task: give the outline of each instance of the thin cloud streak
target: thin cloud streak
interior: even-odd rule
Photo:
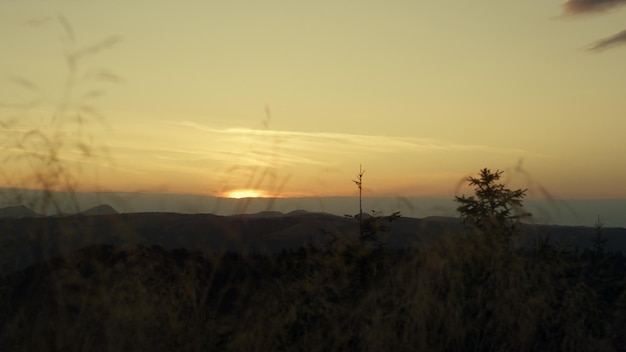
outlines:
[[[563,6],[565,15],[577,15],[589,13],[594,13],[608,11],[614,8],[621,6],[626,5],[626,0],[568,0]]]
[[[604,39],[602,39],[591,45],[591,47],[587,50],[591,51],[598,52],[618,46],[626,44],[626,30],[624,30],[614,35]]]
[[[181,180],[185,179],[187,190],[206,184],[244,184],[263,170],[276,170],[281,173],[293,174],[303,179],[308,171],[332,167],[341,169],[341,165],[364,156],[373,160],[392,163],[395,159],[412,160],[419,157],[423,161],[441,160],[461,155],[471,158],[484,154],[499,155],[529,156],[535,154],[526,150],[502,148],[473,144],[462,144],[436,139],[384,136],[343,133],[329,133],[237,128],[218,128],[188,121],[164,121],[165,129],[156,126],[153,140],[137,143],[111,140],[107,150],[113,161],[102,165],[107,169],[107,178],[125,180],[129,174],[135,174],[142,179],[175,176]],[[184,128],[185,139],[173,138],[172,129]],[[97,158],[92,161],[96,163],[101,160]]]
[[[190,147],[180,146],[173,148],[153,147],[149,145],[137,145],[135,146],[115,146],[110,148],[115,154],[124,155],[132,155],[144,161],[151,159],[167,160],[181,162],[200,162],[213,161],[226,164],[234,161],[250,160],[249,164],[260,164],[265,165],[264,160],[270,160],[277,164],[289,163],[290,164],[302,164],[323,165],[323,163],[305,157],[289,154],[284,150],[257,150],[253,149],[245,150],[230,150],[214,148]]]
[[[240,128],[232,128],[218,129],[212,128],[188,121],[170,122],[183,126],[206,132],[243,137],[274,137],[266,142],[268,148],[278,140],[281,145],[281,151],[287,149],[305,151],[317,150],[321,147],[329,151],[350,153],[354,150],[385,152],[402,152],[406,151],[423,152],[436,150],[445,151],[478,151],[500,153],[528,153],[528,151],[520,149],[496,148],[482,145],[460,144],[434,139],[369,135],[342,133],[316,132],[305,132],[270,130],[263,130]],[[327,148],[333,144],[337,145],[333,148]]]

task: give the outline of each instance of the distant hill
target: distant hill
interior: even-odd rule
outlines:
[[[111,215],[118,214],[118,213],[112,206],[105,204],[106,205],[101,205],[93,207],[79,213],[81,215]]]
[[[254,213],[248,213],[242,214],[232,215],[233,217],[248,218],[264,218],[277,217],[281,217],[285,216],[285,214],[281,212],[277,211],[260,211],[262,212]]]
[[[44,216],[33,211],[25,205],[20,205],[18,206],[12,206],[8,207],[0,208],[0,218],[28,218],[40,217]]]
[[[104,205],[89,209],[79,214],[56,217],[42,217],[25,207],[0,208],[0,244],[6,244],[6,250],[0,258],[0,274],[15,271],[45,259],[39,255],[51,256],[71,252],[86,246],[103,244],[114,245],[157,245],[168,250],[181,249],[216,252],[230,251],[243,253],[256,252],[275,252],[294,249],[311,244],[323,245],[332,236],[357,238],[359,229],[358,219],[327,214],[299,211],[285,214],[277,212],[231,216],[221,216],[210,214],[146,213],[117,213],[112,207]],[[380,236],[389,248],[402,248],[411,247],[426,248],[447,236],[454,236],[464,233],[465,229],[460,219],[443,217],[415,218],[401,217],[386,226],[390,229]],[[521,233],[520,239],[523,245],[532,245],[547,237],[549,242],[580,248],[591,248],[595,229],[591,227],[580,227],[524,224],[520,227]],[[626,228],[604,228],[604,235],[608,238],[607,249],[626,252]],[[49,248],[39,248],[38,240],[43,238],[47,247],[51,243],[56,244]]]
[[[40,214],[35,212],[25,205],[21,205],[17,206],[12,206],[8,207],[0,208],[0,218],[12,218],[16,219],[27,218],[35,218],[46,217],[46,215]],[[120,214],[113,207],[107,204],[106,204],[93,207],[83,211],[76,214],[67,214],[69,213],[58,214],[55,216],[61,216],[63,217],[77,215],[84,215],[88,216],[97,215],[111,215]]]

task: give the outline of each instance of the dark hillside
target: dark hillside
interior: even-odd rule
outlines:
[[[601,254],[586,252],[581,256],[553,251],[502,252],[491,244],[475,238],[456,237],[442,245],[434,245],[429,253],[407,249],[378,251],[352,242],[331,251],[310,247],[270,254],[242,255],[230,252],[214,255],[181,249],[168,251],[158,246],[128,245],[103,245],[89,246],[0,278],[0,346],[2,350],[57,351],[108,351],[131,350],[170,351],[253,350],[341,350],[364,351],[415,350],[459,351],[475,350],[541,351],[612,351],[626,348],[623,331],[626,321],[626,258],[620,254]]]
[[[28,218],[40,217],[44,216],[33,211],[25,205],[18,205],[20,206],[15,206],[0,208],[0,218]]]
[[[90,208],[81,212],[80,214],[83,215],[109,215],[118,214],[118,213],[114,208],[109,205],[104,204],[106,205],[101,205]]]
[[[105,244],[157,245],[168,250],[180,248],[191,250],[217,252],[231,251],[242,253],[272,253],[287,249],[295,249],[310,244],[322,245],[328,238],[328,233],[354,239],[358,234],[358,219],[319,213],[296,212],[288,214],[273,213],[268,216],[259,215],[221,216],[206,214],[146,213],[134,213],[91,216],[87,215],[37,218],[0,218],[0,273],[9,273],[40,261],[90,245]],[[388,225],[388,231],[379,235],[389,248],[401,248],[429,246],[440,241],[442,237],[464,233],[465,229],[459,219],[442,217],[421,219],[401,217]],[[523,225],[521,241],[527,247],[547,237],[550,242],[581,249],[592,247],[593,228],[533,225]],[[605,228],[604,233],[608,240],[607,250],[626,251],[626,228]]]

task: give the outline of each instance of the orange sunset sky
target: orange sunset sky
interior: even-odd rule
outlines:
[[[531,188],[531,197],[543,187],[561,198],[626,198],[626,31],[626,1],[357,1],[142,1],[4,1],[0,3],[0,113],[3,162],[0,187],[70,187],[85,191],[132,191],[226,195],[235,190],[256,190],[256,194],[282,197],[355,195],[353,180],[363,164],[365,188],[370,196],[447,196],[454,193],[459,181],[485,167],[509,171],[513,184]]]

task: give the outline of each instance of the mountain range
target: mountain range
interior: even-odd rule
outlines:
[[[0,208],[0,218],[29,218],[40,217],[44,216],[33,211],[28,207],[24,205],[20,205],[18,206],[12,206],[8,207]]]
[[[48,215],[41,214],[34,211],[25,205],[18,205],[16,206],[12,206],[0,208],[0,218],[14,218],[18,219],[23,218],[36,218],[45,217]],[[53,215],[56,216],[81,215],[106,215],[119,214],[112,206],[105,204],[89,208],[85,210],[78,212],[74,214],[63,214]]]
[[[0,209],[0,274],[13,272],[46,259],[89,246],[101,244],[124,245],[156,245],[168,250],[179,249],[214,252],[230,251],[244,253],[278,252],[284,250],[293,250],[309,244],[323,246],[332,236],[357,238],[359,234],[359,223],[356,216],[340,216],[324,213],[315,213],[298,210],[286,213],[276,211],[227,216],[207,214],[151,213],[118,213],[110,206],[102,205],[71,215],[45,217],[23,206]],[[388,230],[380,234],[380,238],[391,248],[415,247],[425,248],[446,236],[455,236],[466,231],[460,218],[438,216],[422,218],[400,217],[388,225]],[[596,230],[592,227],[522,224],[520,238],[522,244],[528,246],[545,239],[552,243],[583,249],[591,247]],[[626,228],[604,228],[603,233],[607,240],[607,250],[626,252]]]
[[[45,194],[40,190],[31,190],[7,188],[0,188],[0,194],[5,202],[1,205],[37,204],[36,211],[46,215],[54,215],[60,213],[75,213],[77,208],[84,209],[106,203],[121,213],[144,212],[167,212],[191,214],[200,213],[207,213],[226,216],[242,213],[257,213],[265,211],[278,211],[287,213],[295,209],[300,209],[311,212],[323,212],[337,215],[352,214],[358,210],[359,196],[283,198],[231,199],[199,194],[181,194],[134,192],[49,192]],[[598,217],[609,227],[626,227],[626,199],[561,199],[555,196],[544,199],[535,197],[524,200],[524,208],[533,214],[534,223],[550,225],[585,226],[593,226]],[[458,216],[457,205],[454,199],[455,193],[436,197],[370,196],[363,198],[363,209],[367,211],[374,210],[388,214],[399,211],[405,216],[420,218],[432,216],[441,216],[454,217]],[[48,200],[42,205],[42,198]]]

